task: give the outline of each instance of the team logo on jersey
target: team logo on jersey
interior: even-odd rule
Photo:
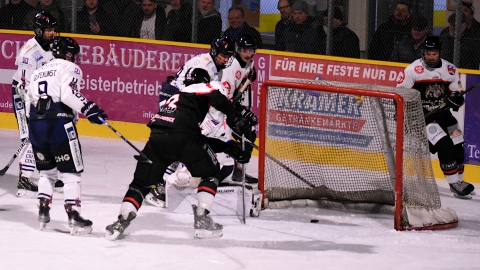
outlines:
[[[414,71],[418,74],[422,74],[424,71],[424,67],[420,65],[418,65],[414,67]]]
[[[23,65],[24,64],[28,64],[28,60],[29,62],[28,58],[24,57],[22,60]]]
[[[447,68],[448,72],[450,75],[454,75],[455,73],[456,68],[452,65],[448,65]]]
[[[29,44],[25,46],[25,48],[26,50],[30,48],[31,46]]]
[[[397,81],[397,84],[399,84],[403,83],[404,79],[404,75],[405,74],[401,73]]]
[[[235,73],[235,77],[238,81],[241,77],[241,73],[238,69]]]
[[[425,97],[428,98],[438,98],[444,95],[444,93],[445,93],[443,84],[439,84],[435,83],[435,84],[430,85],[426,88],[425,93]]]

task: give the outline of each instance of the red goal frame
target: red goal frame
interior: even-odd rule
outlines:
[[[385,92],[344,87],[333,86],[312,84],[306,84],[295,82],[268,80],[262,83],[260,93],[260,104],[266,104],[268,96],[268,87],[273,87],[292,88],[319,91],[365,96],[390,99],[394,100],[397,103],[396,110],[397,119],[396,132],[395,165],[394,204],[394,228],[397,230],[428,230],[452,228],[458,226],[458,221],[452,223],[428,226],[419,228],[402,225],[402,213],[403,183],[403,165],[404,125],[404,111],[405,103],[403,97],[397,93]],[[266,124],[267,114],[267,106],[260,106],[259,151],[259,169],[258,174],[259,180],[258,187],[264,195],[265,160],[266,160],[265,144],[266,130],[267,122]]]

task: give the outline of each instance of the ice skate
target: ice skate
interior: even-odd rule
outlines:
[[[136,213],[132,212],[131,211],[126,219],[123,215],[119,215],[117,221],[110,225],[106,226],[106,231],[105,238],[109,240],[116,240],[125,230],[130,224],[131,221],[136,217]]]
[[[450,189],[453,193],[456,198],[463,199],[472,199],[471,193],[474,192],[474,186],[471,184],[461,180],[455,183],[451,184],[448,185],[450,185]]]
[[[17,191],[16,196],[18,197],[31,198],[36,198],[37,196],[38,190],[38,186],[28,178],[20,175],[19,177],[19,181],[17,185]]]
[[[221,237],[223,234],[223,225],[214,222],[212,218],[208,215],[209,211],[205,209],[200,213],[198,213],[198,209],[196,205],[192,205],[193,210],[194,214],[194,228],[195,230],[194,234],[194,238],[210,238]]]
[[[64,184],[63,181],[57,179],[54,185],[54,191],[59,193],[63,193]]]
[[[68,222],[70,229],[70,234],[73,235],[84,235],[89,234],[92,230],[92,224],[93,224],[90,220],[82,218],[80,215],[77,211],[72,209],[72,205],[70,204],[66,204],[64,205],[68,216]]]
[[[150,192],[146,195],[144,201],[151,205],[156,206],[161,208],[165,208],[165,188],[164,186],[159,184],[155,188],[151,188]]]
[[[237,169],[234,169],[234,171],[232,175],[232,181],[238,182],[242,182],[242,171]],[[249,184],[258,184],[258,179],[254,177],[247,174],[245,174],[245,182]]]
[[[41,198],[39,202],[39,211],[38,220],[40,223],[40,230],[44,230],[46,226],[46,224],[50,222],[50,217],[49,212],[50,208],[49,205],[50,201],[49,200],[45,198]]]

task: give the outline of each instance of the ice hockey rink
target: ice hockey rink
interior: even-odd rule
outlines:
[[[106,226],[116,220],[122,199],[132,178],[136,162],[133,157],[135,151],[112,133],[112,139],[80,136],[86,169],[82,176],[82,216],[92,220],[93,232],[85,236],[70,236],[63,206],[63,194],[55,193],[51,211],[51,221],[43,232],[39,230],[37,200],[15,197],[18,175],[18,160],[0,180],[0,268],[5,269],[230,269],[480,269],[480,195],[474,196],[472,200],[454,199],[445,180],[437,180],[443,205],[454,209],[459,217],[459,226],[453,229],[434,231],[394,231],[393,226],[393,215],[381,214],[369,214],[312,208],[263,210],[258,218],[247,217],[245,225],[238,216],[215,216],[213,220],[224,225],[223,237],[216,239],[193,239],[193,215],[171,213],[164,209],[144,205],[122,237],[115,241],[104,240],[104,230]],[[0,129],[0,169],[5,166],[20,145],[16,130]],[[249,173],[256,174],[256,166],[249,166]],[[139,149],[143,148],[144,142],[133,142]],[[311,219],[318,219],[319,223],[311,223]],[[480,184],[475,184],[479,195]]]

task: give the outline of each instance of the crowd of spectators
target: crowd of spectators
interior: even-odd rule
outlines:
[[[245,19],[245,11],[242,6],[234,5],[228,11],[228,28],[222,32],[222,15],[215,7],[215,0],[197,0],[196,14],[188,0],[170,0],[165,7],[156,0],[84,0],[83,8],[77,14],[75,32],[85,34],[118,36],[162,40],[208,44],[214,39],[222,34],[229,36],[233,41],[238,35],[247,34],[253,37],[259,48],[264,48],[264,43],[258,30],[248,24]],[[277,0],[277,8],[282,18],[275,24],[275,43],[270,47],[276,50],[316,54],[326,54],[345,57],[360,58],[360,42],[356,33],[349,28],[345,19],[344,10],[340,7],[334,7],[331,20],[328,16],[328,9],[314,17],[305,0]],[[409,63],[422,56],[421,45],[426,36],[431,34],[432,29],[424,17],[413,12],[408,1],[398,1],[392,14],[386,22],[381,23],[373,35],[364,56],[368,59]],[[0,28],[32,30],[32,18],[40,11],[47,11],[58,20],[58,32],[70,32],[71,23],[59,4],[59,0],[11,0],[0,9]],[[461,44],[459,68],[479,69],[480,59],[480,24],[474,17],[475,8],[470,1],[462,1]],[[442,57],[452,63],[454,52],[455,13],[448,18],[449,25],[439,34],[443,44]],[[327,32],[332,34],[327,47]],[[192,34],[192,18],[195,28]]]

